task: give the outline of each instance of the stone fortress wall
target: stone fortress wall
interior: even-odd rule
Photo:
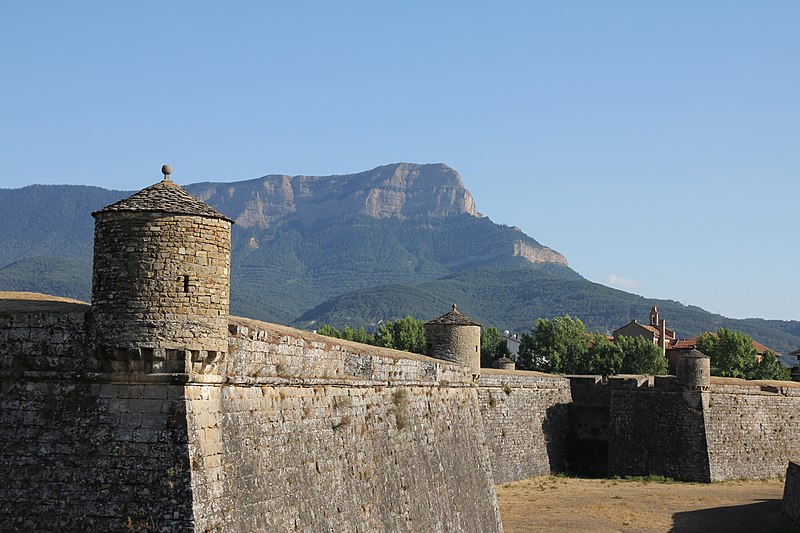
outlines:
[[[360,345],[254,321],[233,323],[229,357],[194,378],[186,389],[195,519],[198,529],[298,531],[501,531],[499,513],[492,483],[490,463],[472,375],[468,368],[420,356]]]
[[[185,531],[191,527],[192,505],[184,388],[182,376],[103,372],[100,362],[88,351],[87,305],[68,304],[66,312],[52,309],[14,310],[14,306],[31,307],[29,302],[8,302],[0,312],[0,480],[0,517],[4,529],[20,531],[113,531],[142,528],[146,523],[168,531]]]
[[[796,459],[800,444],[800,389],[795,382],[752,383],[740,380],[714,378],[708,396],[705,427],[709,459],[710,477],[713,481],[731,479],[751,479],[784,476],[790,459]]]
[[[565,378],[533,372],[481,369],[477,391],[482,420],[491,459],[493,479],[496,484],[566,471],[565,452],[569,429],[570,382]]]
[[[503,531],[493,484],[554,472],[586,472],[602,475],[660,475],[695,481],[780,476],[800,436],[796,417],[800,384],[709,379],[704,357],[685,358],[679,377],[566,377],[476,367],[480,326],[455,310],[429,323],[428,348],[438,359],[344,341],[284,327],[228,316],[229,220],[170,182],[167,165],[164,180],[98,212],[93,304],[0,299],[0,506],[2,523],[15,530],[304,531]]]
[[[607,443],[608,475],[659,475],[694,481],[781,476],[798,441],[796,416],[800,389],[792,383],[771,384],[714,378],[708,391],[687,393],[674,377],[567,378],[522,371],[483,370],[477,379],[468,367],[421,356],[333,339],[289,328],[232,317],[227,355],[212,364],[184,351],[186,373],[108,372],[87,348],[87,328],[79,305],[66,312],[0,312],[0,472],[5,480],[0,516],[18,529],[35,530],[50,524],[59,528],[117,529],[133,524],[172,530],[186,529],[239,531],[244,529],[305,530],[326,525],[340,531],[399,530],[465,531],[501,529],[492,484],[568,470],[576,460],[574,442],[586,437]]]
[[[796,415],[800,407],[800,383],[748,381],[727,378],[710,378],[708,389],[691,391],[674,376],[617,376],[602,382],[599,377],[576,377],[572,379],[573,402],[570,413],[573,439],[586,441],[595,438],[607,443],[607,475],[630,476],[658,475],[680,480],[705,482],[735,479],[758,479],[782,476],[800,444],[800,428]]]
[[[172,531],[313,530],[360,531],[502,531],[474,378],[467,367],[421,356],[350,343],[284,327],[240,319],[231,319],[228,354],[213,363],[193,359],[192,351],[184,351],[186,373],[110,372],[86,350],[86,324],[73,312],[60,334],[71,348],[54,357],[27,356],[38,325],[66,323],[61,313],[0,313],[1,390],[0,409],[0,475],[8,481],[1,490],[0,517],[15,529],[108,530],[147,528]],[[91,371],[75,371],[77,360]]]

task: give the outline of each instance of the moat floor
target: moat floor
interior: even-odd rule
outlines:
[[[781,501],[783,493],[783,480],[751,481],[737,481],[708,484],[643,482],[634,480],[586,479],[547,476],[496,486],[505,533],[521,533],[548,531],[616,532],[698,532],[707,533],[715,531],[734,532],[782,532],[799,531],[781,513]]]

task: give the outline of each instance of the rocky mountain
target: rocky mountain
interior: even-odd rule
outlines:
[[[388,283],[412,283],[427,281],[464,269],[509,264],[552,263],[567,265],[566,258],[514,228],[495,224],[477,211],[471,193],[465,189],[457,172],[443,164],[398,163],[355,174],[318,177],[273,175],[241,182],[188,184],[185,188],[236,221],[233,230],[233,255],[232,304],[233,312],[287,324],[312,307],[343,292]],[[63,259],[90,261],[93,225],[90,213],[133,192],[76,186],[30,186],[20,189],[0,191],[0,286],[7,288],[57,288],[60,294],[87,299],[91,288],[80,274],[80,263]]]
[[[401,163],[378,167],[372,170],[355,174],[326,176],[301,176],[271,175],[253,180],[226,184],[203,183],[186,187],[192,194],[227,213],[236,213],[235,221],[241,228],[263,228],[296,222],[311,227],[319,222],[359,214],[378,219],[394,218],[403,219],[423,216],[440,217],[457,215],[482,216],[477,212],[471,193],[465,189],[458,173],[446,165]]]
[[[567,313],[583,318],[592,329],[613,330],[634,317],[644,318],[651,304],[671,309],[669,317],[680,333],[716,328],[723,323],[751,334],[760,341],[781,351],[800,347],[800,323],[775,321],[734,321],[674,302],[656,301],[590,283],[568,267],[567,259],[514,227],[499,225],[480,214],[456,171],[442,164],[398,163],[355,174],[317,177],[274,175],[240,182],[187,184],[184,188],[236,221],[232,234],[232,313],[258,319],[313,328],[326,321],[338,325],[368,325],[410,314],[428,320],[456,301],[470,315],[502,329],[527,329],[537,318]],[[88,300],[90,296],[93,219],[90,213],[133,193],[66,185],[0,189],[0,290],[29,290]]]

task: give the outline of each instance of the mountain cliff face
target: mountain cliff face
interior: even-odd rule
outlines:
[[[423,216],[442,217],[456,215],[480,217],[471,194],[465,189],[458,173],[447,165],[399,163],[379,167],[359,174],[323,176],[325,177],[272,175],[248,181],[226,184],[203,183],[185,187],[195,196],[229,214],[235,213],[235,222],[243,228],[257,227],[263,229],[286,223],[297,222],[309,227],[321,221],[331,220],[358,213],[377,219],[395,218],[404,219]]]

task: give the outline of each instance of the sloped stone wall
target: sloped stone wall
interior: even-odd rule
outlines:
[[[0,327],[0,346],[15,353],[0,353],[0,484],[0,519],[11,529],[30,531],[75,530],[186,530],[502,531],[473,375],[468,368],[420,356],[335,340],[292,329],[245,321],[231,327],[230,350],[221,359],[196,359],[191,351],[184,351],[186,373],[168,374],[70,371],[87,352],[58,348],[59,357],[41,359],[48,351],[9,337],[30,336],[31,323],[20,316]],[[77,343],[84,328],[75,316],[68,336],[67,344]],[[25,347],[42,352],[28,354],[26,365],[18,365]],[[26,333],[10,332],[13,324]]]
[[[740,380],[713,378],[705,415],[705,426],[711,477],[713,481],[744,478],[753,479],[783,476],[790,459],[795,457],[800,445],[800,385],[792,382],[744,382]]]
[[[568,405],[571,401],[569,381],[563,377],[540,374],[533,372],[482,369],[478,389],[479,404],[491,460],[493,477],[495,484],[565,471],[564,451],[569,430]]]
[[[135,382],[52,373],[45,375],[30,372],[11,376],[4,372],[0,377],[0,524],[0,529],[22,531],[123,531],[127,530],[186,531],[193,527],[192,501],[187,446],[186,418],[182,384],[172,384],[163,379]]]
[[[340,341],[276,326],[251,322],[233,327],[232,350],[227,359],[186,387],[196,527],[201,530],[240,531],[252,530],[369,532],[374,531],[502,531],[476,392],[469,369],[428,358]]]

